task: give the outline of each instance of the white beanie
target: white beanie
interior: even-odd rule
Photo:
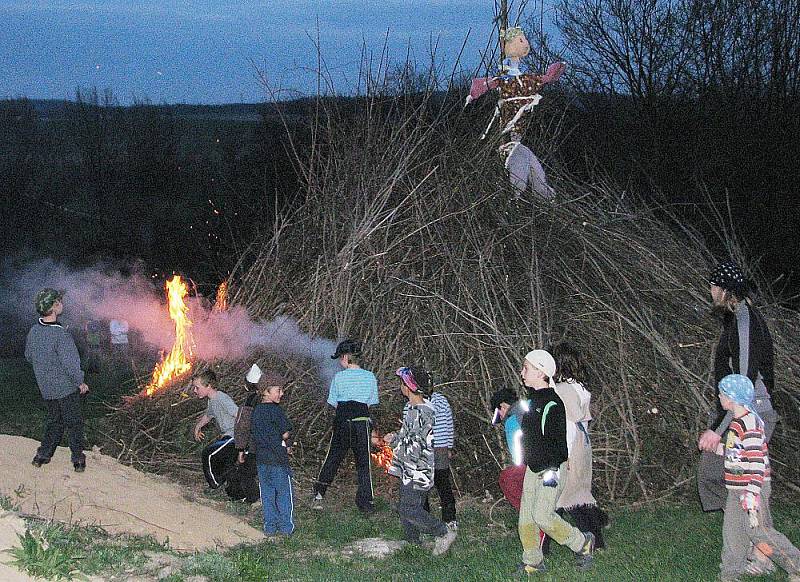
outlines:
[[[549,379],[549,383],[551,387],[555,387],[554,377],[557,367],[554,359],[550,353],[544,350],[531,350],[524,358],[533,366],[544,373]]]
[[[246,377],[247,382],[253,384],[257,384],[260,379],[262,375],[262,371],[257,364],[253,364],[247,374]]]

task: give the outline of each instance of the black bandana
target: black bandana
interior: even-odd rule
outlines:
[[[748,285],[743,273],[739,267],[732,261],[726,261],[719,264],[712,272],[709,278],[709,283],[731,292],[742,300],[747,294]]]

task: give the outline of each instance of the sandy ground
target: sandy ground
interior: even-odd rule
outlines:
[[[211,500],[188,501],[182,487],[165,479],[139,472],[95,451],[87,452],[87,468],[85,473],[75,473],[70,462],[70,454],[68,448],[60,447],[50,463],[37,469],[30,464],[39,443],[26,437],[0,435],[0,495],[9,496],[23,514],[31,514],[64,522],[100,526],[110,533],[128,533],[151,536],[163,542],[168,540],[171,547],[178,550],[192,551],[263,540],[263,532],[244,523],[243,518],[221,511]]]

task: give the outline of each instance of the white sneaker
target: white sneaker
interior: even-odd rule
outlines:
[[[447,533],[434,539],[435,541],[432,553],[433,556],[438,556],[446,553],[456,538],[457,532],[448,528]]]
[[[447,523],[446,522],[447,527],[452,531],[457,531],[458,529],[458,521],[454,520]]]
[[[321,510],[324,508],[323,503],[323,497],[320,493],[316,493],[312,501],[312,509],[317,510]]]

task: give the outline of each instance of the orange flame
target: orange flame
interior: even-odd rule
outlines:
[[[371,453],[371,457],[375,464],[383,468],[387,473],[391,466],[393,457],[393,449],[387,445],[382,445],[378,451],[379,452]]]
[[[162,353],[162,360],[155,366],[150,384],[144,389],[144,395],[151,396],[171,381],[189,372],[192,367],[191,359],[193,355],[191,347],[192,339],[190,328],[192,323],[188,316],[188,308],[184,300],[188,294],[187,286],[180,276],[176,275],[166,283],[170,319],[175,323],[175,340],[171,350],[165,358]]]
[[[228,281],[226,280],[221,282],[217,290],[215,302],[212,310],[219,312],[223,311],[227,311],[228,307]]]

